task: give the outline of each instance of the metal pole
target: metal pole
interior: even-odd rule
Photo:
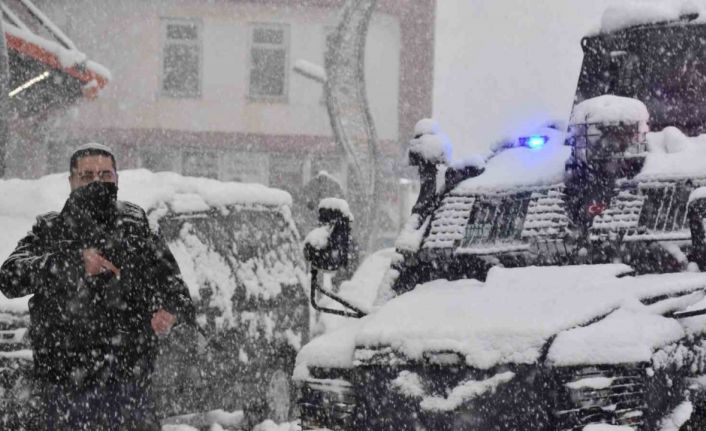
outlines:
[[[6,173],[6,157],[10,134],[8,123],[11,111],[10,108],[9,87],[10,83],[9,60],[4,28],[4,21],[0,19],[0,54],[0,178],[4,177]]]

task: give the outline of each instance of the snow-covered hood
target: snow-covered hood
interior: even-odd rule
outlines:
[[[298,359],[300,373],[304,372],[303,366],[352,367],[354,350],[390,347],[406,359],[421,359],[425,352],[454,351],[464,356],[468,365],[485,369],[502,364],[531,364],[540,360],[544,346],[553,339],[546,360],[555,365],[623,363],[649,360],[654,350],[680,339],[689,331],[699,331],[706,327],[703,320],[687,318],[690,328],[678,321],[661,316],[663,312],[694,306],[705,297],[702,289],[706,288],[706,273],[689,273],[631,276],[629,266],[617,264],[557,267],[492,268],[485,283],[474,280],[437,280],[417,286],[414,290],[392,299],[375,313],[314,341],[303,348]],[[671,299],[644,306],[653,298],[681,295],[679,300]]]

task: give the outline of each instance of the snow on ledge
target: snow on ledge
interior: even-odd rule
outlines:
[[[629,426],[614,425],[608,424],[591,424],[584,427],[582,431],[634,431],[634,428]]]
[[[578,124],[597,123],[620,123],[627,124],[638,123],[645,127],[640,128],[646,132],[646,124],[649,120],[649,114],[645,105],[642,101],[635,99],[626,97],[611,95],[604,95],[582,101],[575,106],[571,115],[570,124],[574,125]]]
[[[601,33],[609,33],[636,26],[671,21],[675,21],[679,20],[681,16],[700,13],[699,7],[690,2],[685,2],[680,5],[667,3],[627,2],[626,3],[607,8],[603,14],[601,21]]]

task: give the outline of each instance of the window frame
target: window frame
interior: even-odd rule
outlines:
[[[477,196],[468,214],[463,236],[460,243],[461,247],[468,248],[497,244],[508,244],[521,242],[525,223],[531,198],[531,193],[522,192],[515,194],[496,196]],[[487,227],[487,232],[470,234],[469,230],[474,229],[477,225]],[[479,223],[478,216],[481,211],[485,212],[482,217],[483,223]],[[495,223],[499,219],[503,219],[502,224]],[[510,214],[514,215],[512,219],[506,218]]]
[[[159,60],[159,89],[158,93],[160,97],[164,97],[178,99],[197,99],[202,97],[203,87],[203,25],[201,19],[193,17],[160,17],[160,28],[161,46]],[[198,76],[197,80],[198,86],[195,92],[166,90],[164,87],[165,69],[165,49],[168,44],[196,46],[198,51],[198,62],[197,66]],[[197,40],[192,42],[190,41],[178,41],[169,39],[167,35],[167,29],[169,24],[192,24],[196,26],[197,32]]]
[[[221,179],[223,153],[217,149],[192,146],[188,146],[180,149],[181,175],[202,178],[207,178],[219,180]],[[194,173],[187,172],[186,165],[186,160],[189,155],[192,154],[199,158],[199,154],[213,156],[215,164],[214,165],[215,169],[214,176],[206,175],[200,172]],[[201,156],[202,160],[203,156]]]
[[[254,102],[288,103],[289,99],[289,94],[290,66],[291,60],[290,56],[291,44],[291,28],[289,23],[267,22],[251,22],[248,26],[248,48],[246,53],[247,75],[247,101]],[[275,29],[283,30],[283,41],[282,46],[285,52],[283,86],[283,95],[263,95],[253,94],[253,87],[251,84],[251,80],[253,69],[253,49],[259,46],[263,48],[274,49],[278,45],[263,43],[254,43],[254,36],[255,30],[260,28]]]

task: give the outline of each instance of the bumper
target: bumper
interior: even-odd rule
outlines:
[[[588,424],[603,423],[629,426],[638,431],[654,430],[663,413],[670,409],[683,392],[676,376],[655,375],[644,365],[548,369],[530,366],[515,371],[515,378],[493,389],[470,397],[452,408],[429,408],[429,397],[445,400],[451,400],[455,388],[471,379],[478,381],[488,377],[479,376],[477,371],[461,367],[422,367],[404,370],[390,367],[359,367],[348,380],[310,379],[303,383],[300,403],[302,426],[305,430],[324,428],[336,431],[345,430],[433,430],[506,431],[522,429],[562,431],[582,430]],[[424,394],[411,390],[401,390],[392,383],[402,372],[417,374],[424,389]]]

